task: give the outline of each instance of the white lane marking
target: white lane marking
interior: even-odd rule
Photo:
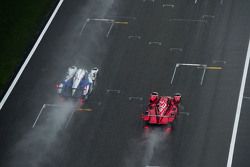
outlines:
[[[80,36],[81,36],[83,31],[87,25],[90,20],[90,18],[87,18],[82,27],[81,31],[80,32]]]
[[[183,22],[196,22],[207,23],[207,21],[206,20],[196,19],[182,19],[172,18],[174,19],[169,19],[169,21]]]
[[[143,0],[143,2],[150,1],[151,2],[155,2],[157,0]]]
[[[239,95],[237,107],[235,118],[233,129],[231,140],[229,152],[228,156],[227,167],[231,167],[232,165],[232,164],[234,153],[235,144],[237,135],[238,126],[240,118],[242,104],[245,86],[248,70],[249,66],[250,56],[250,40],[249,42],[248,49],[245,62],[243,74],[241,84]]]
[[[87,25],[90,21],[96,21],[105,22],[112,23],[113,24],[115,20],[111,19],[97,18],[87,18],[82,27],[80,33],[81,36],[83,32]]]
[[[133,96],[134,97],[129,97],[129,101],[136,100],[143,101],[143,97]]]
[[[136,39],[141,39],[141,36],[137,35],[129,35],[128,38],[129,39],[135,38]]]
[[[76,111],[72,111],[70,115],[70,117],[67,121],[65,126],[65,130],[67,128],[75,112]]]
[[[203,64],[197,64],[183,63],[177,63],[177,67],[181,66],[179,65],[188,66],[201,67],[207,67],[207,65]]]
[[[107,88],[106,93],[113,93],[111,92],[119,94],[121,93],[121,90],[112,89],[108,89]]]
[[[127,26],[128,22],[126,21],[117,21],[112,19],[98,18],[87,18],[82,27],[80,32],[80,36],[81,36],[83,32],[87,25],[90,21],[103,22],[111,24],[111,25],[106,35],[107,39],[108,38],[110,33],[112,29],[115,24],[121,24],[125,25],[126,24]]]
[[[36,116],[36,120],[35,120],[33,125],[32,128],[34,128],[36,124],[40,117],[40,116],[45,108],[48,107],[64,107],[56,104],[43,104],[43,105],[37,117]]]
[[[32,127],[33,129],[36,125],[36,124],[38,121],[40,117],[43,112],[44,109],[48,107],[50,107],[63,108],[63,106],[62,105],[52,104],[43,104],[43,105],[38,114],[38,115],[35,120]],[[71,111],[70,117],[67,121],[65,127],[66,129],[68,127],[69,123],[71,120],[75,111],[77,110],[75,108],[73,111],[72,109],[72,113]]]
[[[172,51],[176,51],[183,52],[183,48],[172,48],[168,49],[172,52]]]
[[[171,85],[172,85],[175,75],[177,67],[179,66],[177,63],[174,69],[174,70],[171,81]]]
[[[64,107],[62,105],[54,104],[45,104],[46,106],[51,107]]]
[[[173,4],[164,4],[162,5],[164,9],[166,7],[170,7],[174,8],[176,6]]]
[[[179,112],[179,114],[187,116],[190,116],[190,113],[188,112]]]
[[[32,128],[34,128],[37,122],[40,117],[40,116],[42,113],[44,109],[45,107],[46,109],[46,104],[43,104],[42,108],[41,108],[39,113],[37,117],[36,116],[36,120],[35,120],[33,125]]]
[[[108,38],[111,31],[114,25],[114,22],[112,22],[110,27],[106,35],[107,39]]]
[[[13,81],[6,93],[1,101],[0,106],[0,110],[1,110],[15,86],[26,67],[33,55],[36,50],[42,39],[49,27],[58,11],[64,0],[60,0],[51,16],[44,28],[37,40],[30,52],[28,56],[24,62],[16,76]]]
[[[220,60],[213,60],[214,65],[216,63],[221,63],[226,64],[227,62],[228,61]]]
[[[195,0],[194,4],[195,3],[196,4],[198,0]]]
[[[202,18],[203,19],[207,18],[211,18],[212,19],[216,17],[213,15],[202,15],[201,19]]]
[[[250,97],[246,96],[244,96],[245,99],[250,100]]]
[[[150,41],[149,40],[148,45],[153,45],[153,44],[161,46],[162,44],[162,42],[154,41]]]
[[[97,21],[110,22],[114,22],[116,20],[111,19],[99,18],[93,18],[88,20]]]
[[[189,66],[199,68],[203,68],[203,73],[201,78],[200,85],[204,84],[203,83],[204,77],[207,69],[207,65],[205,64],[196,64],[182,63],[177,63],[174,69],[174,70],[171,81],[171,85],[172,85],[174,80],[177,68],[181,66]]]
[[[203,71],[202,77],[200,83],[201,86],[203,83],[204,78],[206,71],[207,68],[206,67],[202,67],[204,68]]]

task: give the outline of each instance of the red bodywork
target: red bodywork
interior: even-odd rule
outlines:
[[[154,100],[152,103],[151,99],[147,110],[143,115],[143,120],[144,120],[146,124],[151,125],[168,125],[168,124],[172,125],[178,114],[178,106],[181,100],[181,95],[179,94],[177,94],[172,97],[168,96],[159,96],[158,99]],[[150,100],[152,96],[151,94],[150,98]]]

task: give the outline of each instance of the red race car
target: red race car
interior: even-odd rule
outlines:
[[[147,110],[142,116],[142,118],[145,124],[145,128],[148,128],[150,124],[151,125],[165,125],[167,131],[171,131],[173,128],[173,124],[179,112],[178,107],[180,103],[181,99],[181,95],[178,93],[173,96],[174,97],[166,96],[158,96],[160,95],[156,92],[152,92],[149,99],[148,109]]]

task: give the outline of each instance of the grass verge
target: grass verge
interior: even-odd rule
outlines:
[[[3,96],[3,94],[7,89],[15,75],[22,63],[25,59],[40,33],[42,29],[56,5],[59,0],[26,0],[18,1],[2,0],[0,3],[0,96]]]

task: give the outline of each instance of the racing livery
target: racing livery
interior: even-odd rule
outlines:
[[[88,97],[91,93],[96,83],[96,80],[99,69],[97,68],[96,67],[91,69],[90,72],[82,68],[78,68],[75,66],[73,66],[68,68],[67,74],[64,80],[58,84],[57,85],[57,93],[61,96],[65,98],[69,98],[69,97],[73,98],[80,99],[81,103],[85,103],[84,102]]]
[[[148,125],[167,125],[168,130],[172,130],[173,126],[173,124],[177,116],[179,111],[178,108],[179,105],[181,100],[181,95],[179,94],[175,94],[173,97],[169,96],[158,96],[160,95],[156,92],[152,92],[150,96],[148,107],[147,109],[142,116],[142,118],[146,126],[144,127],[148,127]]]

